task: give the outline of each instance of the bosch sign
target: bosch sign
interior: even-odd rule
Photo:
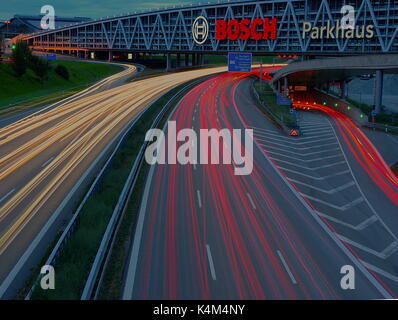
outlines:
[[[232,19],[228,21],[224,20],[216,20],[216,34],[215,39],[218,41],[228,40],[235,41],[240,39],[244,41],[249,40],[259,41],[260,40],[276,40],[278,31],[277,18],[264,18],[266,19],[257,18],[252,20],[247,18],[242,20]],[[209,29],[209,23],[205,17],[202,16],[195,19],[192,27],[193,39],[198,45],[205,43],[208,37]]]
[[[236,18],[229,21],[221,20],[216,20],[216,40],[228,40],[235,41],[239,39],[243,40],[247,40],[251,39],[257,41],[262,39],[267,40],[269,39],[274,40],[277,38],[277,19],[275,18],[270,19],[268,18],[263,19],[257,18],[253,20],[247,19],[243,19],[239,22]]]

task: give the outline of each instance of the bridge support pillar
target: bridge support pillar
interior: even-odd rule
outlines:
[[[166,55],[166,72],[172,71],[171,70],[171,55],[172,54],[168,53]]]
[[[383,70],[378,70],[376,71],[375,86],[375,94],[374,92],[375,100],[375,111],[377,114],[381,112],[382,110],[382,102],[383,90],[384,74]]]
[[[340,83],[340,98],[345,99],[347,96],[347,82],[344,80],[343,79]]]
[[[111,62],[112,60],[112,51],[108,51],[108,62]]]
[[[177,68],[181,66],[181,56],[178,52],[176,59],[176,66]]]
[[[205,63],[205,58],[204,60],[205,56],[204,54],[200,54],[199,57],[200,55],[200,64],[202,67]]]
[[[288,90],[289,86],[288,77],[285,77],[284,80],[284,97],[287,97],[288,95]]]
[[[186,67],[189,66],[189,54],[185,54],[185,65]]]

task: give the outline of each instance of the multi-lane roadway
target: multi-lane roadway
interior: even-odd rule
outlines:
[[[60,214],[59,220],[68,219],[74,208],[70,204],[75,202],[73,196],[77,185],[95,160],[99,157],[113,139],[119,135],[137,115],[154,100],[173,88],[187,81],[210,74],[225,71],[225,68],[216,68],[197,70],[165,75],[137,81],[103,91],[97,92],[98,86],[104,86],[125,76],[129,73],[135,72],[135,67],[129,67],[121,73],[103,81],[94,87],[62,102],[40,110],[0,129],[0,284],[0,296],[17,274],[15,268],[20,267],[23,259],[28,258],[24,254],[36,243],[37,237],[45,224],[56,214]],[[54,233],[52,237],[47,235],[42,252],[49,245]],[[35,254],[35,259],[39,258],[40,254]]]
[[[247,176],[234,176],[234,165],[157,165],[150,168],[129,257],[123,295],[125,299],[371,299],[395,297],[398,293],[397,272],[397,178],[393,176],[364,135],[346,117],[339,118],[334,114],[300,112],[299,119],[305,134],[298,138],[288,137],[279,131],[257,108],[250,95],[253,78],[247,75],[235,74],[223,74],[206,81],[189,92],[180,103],[170,119],[176,121],[177,129],[192,128],[197,132],[201,129],[254,129],[254,172]],[[343,266],[352,266],[356,272],[355,290],[343,290],[340,282],[343,276],[340,272]],[[361,163],[361,156],[367,159],[365,163]],[[361,150],[352,149],[352,144]]]

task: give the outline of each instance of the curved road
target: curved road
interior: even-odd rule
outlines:
[[[355,208],[357,202],[362,204],[375,199],[357,199],[368,196],[356,189],[374,185],[372,181],[359,179],[348,175],[341,181],[338,176],[345,170],[356,175],[362,167],[350,156],[333,159],[340,144],[341,151],[346,148],[344,139],[338,139],[334,130],[336,125],[320,114],[304,113],[299,116],[303,126],[307,126],[307,133],[298,139],[287,137],[274,128],[254,104],[250,96],[251,76],[237,74],[223,74],[206,81],[192,90],[180,103],[170,119],[177,122],[177,129],[192,128],[197,132],[201,129],[254,129],[254,172],[248,176],[234,176],[234,165],[157,165],[151,167],[144,194],[128,263],[123,299],[373,299],[394,297],[398,292],[392,281],[371,269],[360,250],[365,249],[365,254],[380,253],[376,258],[391,258],[396,252],[393,234],[387,234],[381,217],[368,208]],[[353,266],[356,272],[356,290],[342,290],[340,269],[346,265]],[[383,242],[381,251],[368,250],[369,243],[361,244],[361,239]],[[390,201],[385,214],[391,215],[397,212],[395,204]],[[363,214],[357,217],[359,227],[349,220],[342,221],[358,212]],[[372,227],[369,232],[350,240],[354,231],[365,231]],[[337,220],[346,230],[336,230],[333,225]],[[353,166],[350,170],[342,168],[343,164]],[[341,214],[332,220],[332,214]],[[387,266],[378,262],[378,268]]]
[[[5,279],[48,220],[63,205],[63,201],[74,188],[77,182],[106,147],[144,108],[167,91],[187,81],[211,74],[225,71],[225,68],[212,68],[165,75],[154,78],[137,81],[94,94],[81,93],[58,105],[49,107],[12,124],[0,129],[0,284]],[[73,212],[76,199],[66,204],[69,215]],[[51,236],[44,240],[44,251],[52,240]],[[60,220],[66,222],[71,216],[65,214]],[[0,297],[4,288],[0,286]],[[125,76],[125,71],[119,75]]]

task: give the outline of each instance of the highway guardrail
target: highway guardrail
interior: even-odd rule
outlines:
[[[86,300],[95,299],[97,296],[103,276],[103,271],[105,271],[110,255],[111,249],[113,245],[120,221],[127,207],[128,201],[134,188],[142,166],[146,149],[150,142],[144,142],[135,160],[131,171],[126,181],[105,232],[93,263],[91,269],[81,296],[81,300]],[[167,113],[175,100],[178,97],[185,91],[203,81],[203,77],[185,86],[169,99],[155,119],[152,123],[150,129],[156,128]],[[159,99],[152,103],[148,108],[159,100]]]

